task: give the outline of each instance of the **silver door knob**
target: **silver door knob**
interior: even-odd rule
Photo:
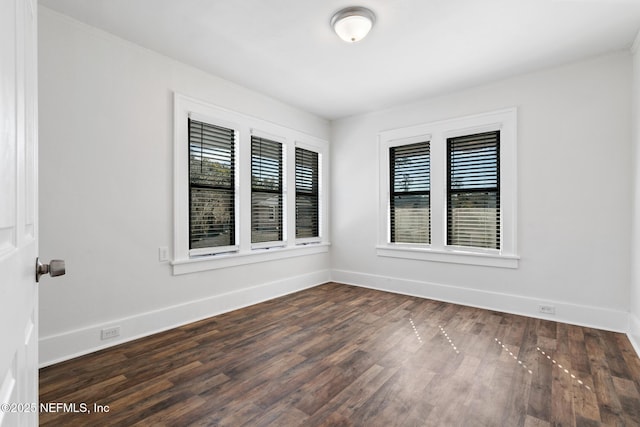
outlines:
[[[51,260],[49,264],[43,264],[37,257],[36,262],[36,282],[39,282],[40,276],[46,274],[50,274],[51,277],[54,277],[64,275],[66,271],[65,268],[65,260]]]

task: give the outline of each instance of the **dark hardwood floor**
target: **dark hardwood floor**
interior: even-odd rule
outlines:
[[[75,403],[78,411],[84,402],[91,413],[54,412],[41,414],[41,426],[105,425],[193,426],[528,426],[640,426],[640,362],[626,336],[621,334],[331,283],[208,319],[42,369],[40,373],[40,402]]]

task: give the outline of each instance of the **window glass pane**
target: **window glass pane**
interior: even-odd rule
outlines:
[[[319,170],[318,153],[297,147],[295,153],[296,209],[296,238],[307,238],[319,236],[319,201],[318,197],[319,177]]]
[[[191,249],[222,246],[230,246],[234,244],[234,240],[232,215],[234,202],[233,192],[219,189],[193,188],[191,194]]]
[[[500,249],[500,202],[499,179],[499,131],[448,139],[448,177],[447,240],[449,245],[486,248]]]
[[[282,144],[280,143],[252,136],[251,162],[252,178],[252,224],[251,228],[252,238],[252,243],[279,241],[283,240],[283,222],[282,213],[283,209],[282,176],[283,159],[282,154]]]
[[[394,147],[390,147],[390,177],[391,183],[390,212],[391,242],[408,243],[430,243],[430,152],[429,141],[415,144]]]
[[[406,194],[408,195],[395,195],[392,203],[393,209],[392,215],[394,226],[394,242],[417,243],[429,243],[430,229],[430,198],[429,194],[419,195]]]
[[[189,146],[190,160],[189,164],[190,188],[190,249],[235,245],[235,240],[234,148],[235,138],[235,131],[194,120],[189,120]]]
[[[257,192],[252,192],[252,243],[276,241],[282,240],[282,195],[255,191]]]

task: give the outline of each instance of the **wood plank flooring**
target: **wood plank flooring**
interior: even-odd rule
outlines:
[[[528,426],[640,426],[640,362],[626,336],[621,334],[331,283],[51,366],[40,370],[40,402],[75,403],[79,412],[83,402],[91,413],[64,411],[41,413],[42,426],[163,426]],[[109,412],[94,412],[94,403],[99,407]]]

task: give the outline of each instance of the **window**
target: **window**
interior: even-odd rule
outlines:
[[[419,243],[430,243],[430,166],[429,141],[394,147],[390,147],[390,242]]]
[[[283,164],[282,143],[252,136],[251,141],[251,243],[278,242],[283,240]]]
[[[410,259],[512,268],[517,268],[519,258],[516,251],[516,194],[517,184],[516,161],[516,109],[498,111],[386,131],[379,134],[380,160],[380,213],[378,255]]]
[[[499,131],[451,138],[447,142],[448,177],[447,190],[447,245],[496,249],[500,249],[500,218]]]
[[[328,197],[323,181],[328,172],[329,146],[326,141],[280,125],[219,107],[175,93],[174,107],[174,244],[171,262],[175,275],[287,258],[328,252]],[[288,197],[288,189],[292,189],[292,196]]]
[[[318,153],[307,149],[296,147],[295,152],[295,178],[296,198],[295,202],[296,220],[296,238],[299,239],[319,237],[319,164]]]
[[[192,254],[197,253],[196,249],[211,248],[226,248],[235,246],[235,193],[234,176],[235,163],[234,154],[235,134],[234,130],[212,125],[195,120],[189,119],[189,237],[189,248]]]

